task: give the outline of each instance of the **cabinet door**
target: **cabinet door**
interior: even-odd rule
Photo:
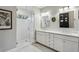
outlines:
[[[50,48],[53,48],[54,42],[54,38],[53,34],[50,34]]]
[[[49,33],[41,32],[37,32],[36,37],[37,42],[41,43],[47,46],[49,46]]]
[[[44,40],[43,44],[47,46],[49,46],[49,33],[44,33],[43,37],[44,36],[43,42]]]
[[[58,51],[63,51],[63,39],[58,38],[54,38],[54,49]]]
[[[36,41],[40,43],[43,43],[44,39],[43,41],[44,37],[42,32],[36,32]]]
[[[71,41],[67,40],[64,40],[64,52],[77,52],[78,50],[78,42]]]

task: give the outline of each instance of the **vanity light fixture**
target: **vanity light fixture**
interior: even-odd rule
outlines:
[[[73,6],[68,6],[63,8],[65,9],[63,10],[73,9],[75,7]]]
[[[65,9],[61,8],[60,7],[59,11],[63,11]]]
[[[75,7],[71,6],[68,8],[72,9]]]
[[[73,6],[65,6],[67,7],[63,7],[58,10],[61,11],[62,11],[74,8]]]
[[[68,10],[70,8],[68,7],[64,7],[64,10]]]

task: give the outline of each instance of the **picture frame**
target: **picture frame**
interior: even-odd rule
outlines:
[[[0,30],[7,30],[12,29],[12,11],[3,9],[0,9]]]

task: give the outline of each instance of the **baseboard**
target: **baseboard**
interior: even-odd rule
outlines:
[[[56,50],[45,45],[41,43],[37,42],[35,43],[37,43],[44,46],[45,47],[46,47],[56,52],[60,52]]]

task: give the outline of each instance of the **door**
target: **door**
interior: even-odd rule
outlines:
[[[29,31],[29,27],[30,19],[21,19],[17,18],[17,40],[18,44],[23,44],[25,42],[29,41],[29,35],[30,35]]]
[[[42,32],[36,32],[36,41],[43,44],[44,40],[43,41],[44,37],[44,33]]]
[[[71,41],[67,40],[64,40],[64,52],[78,52],[78,42]]]
[[[50,41],[49,37],[49,33],[45,32],[44,31],[44,35],[43,33],[44,37],[43,41],[44,45],[45,45],[49,47],[49,41]]]
[[[41,32],[37,32],[36,37],[36,41],[47,46],[49,46],[49,33]]]
[[[19,12],[23,13],[20,15],[23,16],[28,17],[26,18],[21,17],[19,18],[17,17],[16,21],[17,19],[16,27],[17,25],[17,33],[16,31],[17,37],[17,42],[18,44],[22,44],[27,42],[31,43],[36,41],[33,40],[35,40],[34,36],[36,35],[34,35],[35,31],[35,26],[34,28],[35,25],[34,24],[35,20],[34,22],[35,18],[34,20],[34,14],[29,12],[28,10],[27,13],[25,9],[25,13],[26,12],[25,14],[22,10]],[[18,13],[17,13],[18,15],[20,14]]]

